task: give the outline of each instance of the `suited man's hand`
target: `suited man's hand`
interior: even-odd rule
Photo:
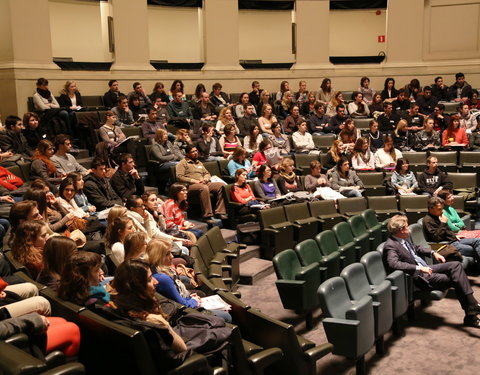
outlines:
[[[420,267],[420,269],[419,270],[424,273],[428,273],[426,274],[430,275],[432,274],[432,269],[429,267]]]
[[[433,252],[433,255],[436,260],[441,263],[445,263],[446,260],[445,259],[442,255],[437,252]]]

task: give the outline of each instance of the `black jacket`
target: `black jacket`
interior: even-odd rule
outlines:
[[[432,195],[435,190],[441,186],[447,190],[453,190],[453,184],[448,178],[447,174],[437,168],[433,175],[426,170],[418,176],[418,183],[419,189],[423,192],[427,192]]]
[[[198,157],[201,159],[206,159],[210,156],[223,156],[223,152],[220,144],[218,138],[216,138],[212,137],[210,142],[208,144],[203,136],[197,141],[197,147],[199,151],[200,156]],[[215,142],[215,147],[217,151],[212,153],[210,153],[210,148],[211,142]]]
[[[110,90],[106,92],[103,97],[103,102],[104,106],[110,109],[116,106],[117,105],[119,96],[124,96],[126,95],[120,92],[114,92]]]
[[[125,172],[119,167],[112,177],[110,183],[113,188],[119,197],[125,199],[133,195],[141,196],[145,190],[144,185],[141,178],[137,179],[134,178],[129,174]]]
[[[93,173],[89,173],[84,179],[85,180],[84,189],[83,189],[89,201],[93,205],[97,207],[97,211],[101,211],[105,209],[113,206],[116,204],[120,205],[123,203],[122,200],[116,193],[112,187],[109,180],[105,178],[100,179],[96,177]]]
[[[423,218],[423,227],[424,231],[427,241],[433,242],[452,241],[456,241],[457,239],[455,233],[449,228],[447,223],[442,223],[439,218],[429,213]]]
[[[58,99],[58,102],[60,106],[60,107],[68,109],[72,106],[72,102],[68,95],[62,93]],[[84,107],[83,106],[83,101],[80,93],[78,92],[75,93],[77,107],[78,106]]]
[[[20,154],[29,157],[33,155],[33,151],[28,145],[27,141],[25,137],[22,133],[18,133],[8,129],[5,133],[0,135],[0,148],[4,151],[11,151],[16,154]]]

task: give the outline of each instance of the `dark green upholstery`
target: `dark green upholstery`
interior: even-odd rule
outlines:
[[[295,234],[295,238],[297,242],[312,238],[318,233],[322,230],[321,223],[322,225],[322,220],[311,216],[308,206],[308,203],[303,203],[292,204],[284,206],[287,221],[294,224]]]
[[[293,224],[287,220],[283,207],[277,207],[268,209],[259,211],[259,219],[262,232],[262,254],[265,259],[272,259],[274,255],[288,248],[293,248],[294,244],[294,231]]]
[[[368,204],[368,208],[374,210],[380,221],[384,221],[385,223],[393,216],[399,214],[405,214],[398,210],[398,204],[396,196],[390,195],[392,196],[368,196],[367,198]]]
[[[327,255],[323,255],[320,250],[317,243],[314,239],[308,239],[301,242],[294,247],[301,262],[302,266],[318,263],[321,274],[322,280],[323,281],[331,277],[339,276],[340,272],[340,252],[334,252]]]
[[[366,234],[369,239],[369,244],[370,251],[374,251],[377,247],[382,242],[382,234],[381,227],[379,226],[373,229],[368,228],[362,215],[356,215],[349,218],[348,222],[351,226],[353,235],[358,239]],[[365,249],[366,253],[369,251]]]
[[[323,230],[331,229],[334,225],[347,219],[346,216],[339,214],[336,208],[336,204],[334,200],[321,200],[317,201],[308,203],[311,216],[321,219],[323,221],[322,226]]]
[[[359,364],[362,364],[364,356],[375,343],[373,302],[371,296],[366,296],[357,301],[351,301],[349,297],[344,279],[340,277],[335,277],[323,282],[318,290],[318,295],[322,311],[326,317],[323,321],[323,325],[329,342],[333,345],[333,353],[355,361]]]
[[[363,211],[362,216],[366,225],[368,229],[376,231],[380,230],[381,232],[381,239],[380,243],[386,240],[388,236],[387,227],[387,222],[379,222],[376,214],[374,210],[370,209]]]
[[[392,296],[392,303],[393,319],[395,320],[400,318],[406,313],[408,306],[408,298],[406,280],[404,272],[397,270],[387,275],[384,267],[381,254],[376,251],[365,254],[361,259],[361,263],[363,264],[369,283],[376,286],[382,284],[384,280],[388,280],[391,284]]]
[[[360,263],[355,263],[348,266],[341,271],[341,276],[345,281],[349,295],[351,300],[360,300],[365,296],[371,296],[373,301],[378,302],[373,305],[374,310],[375,328],[375,337],[378,339],[383,340],[383,335],[389,331],[392,325],[393,321],[392,300],[391,285],[389,281],[385,280],[378,285],[371,286],[368,281],[364,266]]]
[[[343,222],[335,225],[330,232],[324,235],[325,232],[320,233],[316,238],[323,253],[325,248],[328,252],[330,247],[334,247],[340,251],[342,258],[342,263],[341,261],[342,268],[357,261],[360,258],[359,255],[362,251],[359,245],[352,236],[350,227],[348,223]]]
[[[318,306],[318,300],[315,298],[316,292],[321,282],[320,270],[317,263],[302,267],[295,251],[291,249],[287,249],[276,255],[273,259],[273,264],[277,278],[276,285],[284,308],[294,310],[298,313],[303,313],[307,315],[307,327],[311,326],[312,310]]]

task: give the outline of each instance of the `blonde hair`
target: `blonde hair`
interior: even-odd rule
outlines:
[[[397,137],[400,135],[398,133],[400,129],[401,130],[402,130],[409,126],[408,125],[407,121],[403,119],[401,119],[397,124],[397,126],[394,132]]]
[[[70,85],[74,83],[76,84],[76,81],[72,80],[67,80],[63,88],[60,92],[62,94],[68,95],[69,93],[69,91],[68,90]],[[75,90],[75,92],[78,92],[78,90]]]
[[[280,168],[283,172],[285,170],[285,166],[286,167],[294,165],[294,160],[288,157],[284,157],[286,158],[283,158],[280,167]]]
[[[148,259],[149,264],[154,267],[157,272],[162,272],[172,276],[172,272],[170,268],[170,264],[164,264],[164,259],[165,261],[167,251],[171,249],[171,243],[161,239],[152,239],[148,244],[146,248],[146,252]]]
[[[286,98],[287,100],[288,96],[292,96],[294,95],[290,92],[292,91],[285,91],[282,96],[281,104],[284,109],[287,110],[292,106],[293,102],[293,101],[288,104],[286,101]]]
[[[231,109],[227,107],[223,107],[225,108],[222,108],[219,114],[219,115],[218,119],[225,125],[229,124],[229,120],[226,117],[226,113],[229,109],[231,113]]]
[[[154,142],[161,143],[163,137],[169,133],[164,129],[157,129],[154,139],[156,141]]]
[[[339,144],[342,143],[344,143],[339,139],[338,139],[333,142],[331,147],[328,152],[330,152],[331,155],[334,161],[337,162],[340,158],[341,155],[338,154],[337,149]]]
[[[188,130],[184,129],[179,129],[176,134],[176,140],[179,140],[183,138],[184,136],[189,134]],[[159,129],[162,130],[164,129]]]

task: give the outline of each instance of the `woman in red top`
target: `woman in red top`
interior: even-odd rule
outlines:
[[[447,128],[442,135],[442,146],[446,147],[451,146],[461,146],[468,147],[469,144],[465,129],[460,127],[460,121],[458,115],[452,115],[450,118],[449,124]]]
[[[255,196],[250,186],[247,182],[247,178],[248,172],[243,168],[239,168],[235,173],[235,182],[230,191],[232,201],[245,205],[238,211],[240,215],[251,213],[251,205],[260,205]]]
[[[192,232],[198,240],[203,234],[203,231],[193,227],[195,225],[185,219],[185,213],[188,208],[188,203],[187,199],[188,195],[188,190],[186,186],[175,182],[170,188],[169,193],[169,199],[165,201],[161,207],[161,210],[165,218],[167,230],[179,230]]]

